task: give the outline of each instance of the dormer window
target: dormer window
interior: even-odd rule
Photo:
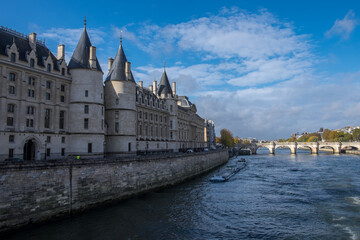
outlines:
[[[16,54],[15,53],[11,53],[10,61],[13,62],[17,61],[16,60]]]
[[[32,57],[30,60],[30,67],[33,68],[34,68],[35,62],[35,61]]]
[[[47,64],[47,72],[51,72],[51,64]]]
[[[62,68],[61,70],[61,74],[64,75],[65,75],[65,68]]]

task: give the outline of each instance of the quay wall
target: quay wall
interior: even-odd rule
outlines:
[[[178,183],[201,174],[227,162],[229,157],[227,149],[207,152],[156,156],[135,157],[123,159],[70,161],[5,163],[0,164],[0,232],[2,232],[23,226],[52,219],[56,217],[67,215],[108,202],[120,200],[155,189]]]

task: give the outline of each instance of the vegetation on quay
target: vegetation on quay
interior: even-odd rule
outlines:
[[[304,135],[299,138],[298,139],[294,136],[288,139],[280,139],[277,141],[282,142],[315,142],[323,140],[330,142],[343,142],[360,141],[360,129],[355,129],[352,134],[350,133],[345,133],[341,131],[331,130],[325,129],[321,137],[321,133],[311,133]]]

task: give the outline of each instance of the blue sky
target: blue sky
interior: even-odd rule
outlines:
[[[70,58],[82,31],[84,15],[87,15],[87,27],[93,45],[97,46],[97,54],[106,78],[107,72],[107,58],[115,56],[119,43],[120,30],[123,34],[123,44],[128,60],[132,62],[132,68],[137,82],[143,80],[146,87],[155,79],[160,80],[164,59],[170,81],[177,81],[177,94],[186,95],[197,105],[198,113],[205,118],[215,120],[217,133],[222,128],[229,128],[235,136],[267,139],[288,138],[292,132],[315,131],[322,127],[333,129],[360,125],[360,80],[360,3],[356,1],[268,1],[264,0],[240,1],[223,0],[219,1],[176,1],[88,1],[84,2],[68,1],[17,1],[16,6],[9,2],[1,3],[4,10],[0,16],[0,24],[26,34],[36,32],[41,40],[45,39],[48,47],[56,54],[56,45],[65,43],[67,59]]]

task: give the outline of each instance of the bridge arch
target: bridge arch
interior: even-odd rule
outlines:
[[[257,146],[255,149],[255,154],[257,154],[257,151],[262,149],[266,149],[270,152],[268,153],[271,153],[271,148],[267,146]]]
[[[320,148],[319,146],[319,151],[322,151],[329,152],[329,150],[332,150],[332,153],[335,153],[335,149],[331,146],[321,146]]]
[[[301,145],[297,146],[297,149],[302,150],[310,150],[310,154],[313,154],[314,151],[311,146],[305,146],[307,145],[303,146],[302,145],[300,146]]]
[[[290,153],[294,153],[294,149],[291,147],[287,145],[276,145],[274,151],[275,154],[276,152],[276,150],[284,149],[289,150]]]
[[[342,150],[359,150],[359,147],[350,145],[344,145],[346,146],[342,146],[341,149]]]

